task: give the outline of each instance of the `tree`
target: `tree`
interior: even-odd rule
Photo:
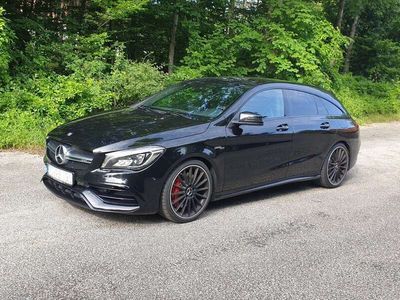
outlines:
[[[264,7],[268,14],[262,13],[245,17],[229,22],[229,34],[227,33],[225,24],[219,24],[211,34],[202,37],[198,34],[193,35],[186,56],[183,61],[186,66],[199,71],[203,76],[235,75],[239,76],[259,74],[263,76],[314,83],[326,86],[330,86],[335,77],[342,62],[342,48],[345,44],[345,39],[330,23],[323,18],[323,12],[312,4],[293,0],[271,7]]]
[[[343,70],[344,73],[348,73],[350,68],[350,63],[352,55],[352,52],[359,23],[361,14],[362,14],[368,3],[367,0],[354,0],[350,2],[348,2],[349,8],[348,7],[349,15],[352,18],[350,31],[349,34],[349,39],[350,41],[347,47],[345,57],[345,61],[344,65]]]
[[[179,16],[178,11],[175,11],[173,14],[173,19],[171,31],[171,35],[170,42],[168,60],[168,73],[170,74],[173,72],[174,64],[175,51],[176,41],[176,33],[178,25]]]
[[[97,4],[102,10],[100,13],[100,15],[104,21],[100,26],[103,26],[110,21],[115,20],[120,20],[126,18],[135,13],[141,10],[144,6],[149,0],[93,0],[95,4]]]
[[[344,14],[345,2],[347,1],[343,0],[339,0],[339,10],[337,22],[336,26],[340,31],[342,27],[343,16]]]
[[[9,65],[11,58],[11,44],[14,37],[13,32],[9,28],[6,20],[3,15],[5,10],[0,6],[0,83],[4,83],[8,80],[9,70]]]
[[[350,42],[346,51],[346,57],[343,71],[348,72],[351,70],[354,74],[358,74],[372,78],[375,80],[381,80],[397,74],[396,69],[400,69],[396,59],[390,59],[396,57],[397,50],[400,42],[399,30],[400,0],[359,1],[346,2],[346,13],[343,20],[344,20],[343,32],[349,36]],[[387,71],[387,75],[383,74]]]
[[[350,61],[352,53],[354,42],[355,37],[357,28],[359,21],[359,19],[360,17],[358,13],[354,18],[351,28],[349,37],[350,39],[350,41],[348,45],[345,57],[345,62],[343,70],[345,74],[349,72],[350,65]]]

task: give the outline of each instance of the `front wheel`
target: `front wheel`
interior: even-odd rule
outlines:
[[[166,181],[162,194],[161,201],[161,207],[160,211],[163,216],[171,221],[181,223],[193,221],[204,211],[211,199],[213,188],[212,176],[207,166],[202,162],[198,160],[190,160],[182,164],[172,172]]]
[[[349,152],[347,148],[344,144],[340,143],[334,146],[329,152],[321,171],[321,176],[319,182],[321,186],[329,188],[333,188],[337,187],[341,185],[347,173],[349,165]]]

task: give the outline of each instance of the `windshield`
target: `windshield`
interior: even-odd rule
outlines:
[[[141,106],[149,108],[167,111],[201,117],[213,118],[217,117],[222,113],[252,86],[243,83],[223,81],[214,82],[200,81],[192,81],[178,84],[168,88],[142,102]]]

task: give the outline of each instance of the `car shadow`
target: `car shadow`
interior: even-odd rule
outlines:
[[[314,181],[303,181],[280,185],[275,187],[268,188],[238,196],[228,198],[220,200],[215,201],[210,203],[206,211],[210,211],[222,209],[232,206],[239,205],[252,202],[261,201],[268,201],[280,196],[284,196],[288,194],[293,194],[302,191],[312,189],[327,189],[322,187]],[[353,173],[351,169],[344,179],[343,184],[345,185],[347,181],[351,181],[357,175],[353,170]]]
[[[209,211],[213,211],[218,210],[237,205],[241,205],[247,203],[261,201],[268,201],[280,196],[283,196],[305,190],[316,188],[319,188],[314,182],[308,181],[306,182],[302,182],[292,183],[274,187],[269,188],[254,192],[249,193],[242,195],[224,199],[211,202],[207,209]]]
[[[308,182],[302,182],[287,184],[258,191],[238,196],[233,197],[211,202],[207,208],[204,214],[213,214],[213,213],[226,208],[256,201],[268,201],[280,196],[319,187],[313,182]],[[80,209],[85,212],[110,221],[126,223],[149,224],[156,224],[163,223],[176,224],[166,220],[161,216],[157,214],[155,215],[147,215],[139,216],[97,212],[78,207]]]

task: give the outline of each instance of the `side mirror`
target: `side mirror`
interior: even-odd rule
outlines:
[[[263,117],[260,115],[256,113],[248,112],[241,112],[239,116],[239,119],[236,123],[240,125],[252,125],[259,126],[263,125]]]

